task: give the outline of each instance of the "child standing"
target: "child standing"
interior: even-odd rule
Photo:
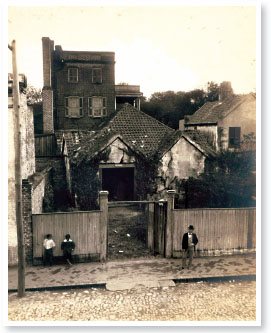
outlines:
[[[72,262],[72,252],[73,252],[75,248],[75,244],[70,237],[70,234],[66,234],[65,238],[61,244],[61,248],[63,252],[63,256],[66,261],[69,265],[72,265],[71,260]]]
[[[43,244],[44,250],[44,267],[48,262],[51,267],[53,263],[53,248],[55,247],[55,243],[52,238],[52,236],[51,234],[47,234],[45,239],[44,240]]]

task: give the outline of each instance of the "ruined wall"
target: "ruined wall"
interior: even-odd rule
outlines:
[[[43,212],[43,201],[45,193],[45,188],[47,184],[49,178],[48,176],[50,171],[49,168],[42,173],[36,174],[28,179],[23,180],[22,189],[23,211],[23,225],[25,248],[26,263],[32,263],[33,257],[33,233],[32,218],[32,214],[37,214]]]
[[[45,174],[36,185],[35,183],[33,187],[32,200],[32,214],[38,214],[43,212],[43,200],[45,192],[45,190],[46,182],[47,178]]]
[[[158,188],[158,192],[164,191],[165,189],[174,188],[174,180],[179,179],[185,179],[191,176],[196,177],[204,171],[205,156],[198,150],[194,146],[189,143],[182,137],[162,158],[160,167],[159,165],[158,175],[160,178]]]
[[[15,153],[14,130],[14,116],[13,101],[12,97],[9,97],[8,106],[8,187],[8,228],[9,264],[12,265],[17,263],[17,238],[15,194]],[[21,167],[22,179],[26,179],[35,172],[35,151],[34,134],[33,115],[32,108],[27,105],[26,96],[23,92],[20,96],[20,109],[21,135]]]

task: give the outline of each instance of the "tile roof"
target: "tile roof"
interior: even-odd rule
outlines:
[[[215,148],[211,143],[210,143],[208,134],[200,131],[195,131],[197,130],[189,131],[187,130],[183,132],[183,137],[185,138],[198,149],[205,155],[211,157],[209,156],[213,157],[216,155],[217,155]]]
[[[174,130],[128,104],[127,104],[119,112],[115,113],[113,117],[107,121],[103,123],[103,127],[96,131],[60,130],[55,132],[59,152],[61,151],[64,138],[66,144],[68,155],[73,159],[81,160],[85,158],[89,159],[95,156],[95,154],[104,149],[117,138],[121,140],[135,153],[146,157],[150,157],[157,152],[162,157],[164,153],[170,149],[182,136],[199,150],[206,156],[215,156],[215,150],[208,141],[208,136],[204,133],[197,131],[187,131]]]
[[[138,110],[129,104],[125,104],[125,106],[110,119],[104,122],[102,127],[99,127],[97,131],[81,131],[73,130],[57,131],[56,135],[58,146],[60,152],[63,138],[65,140],[69,156],[81,156],[86,154],[90,157],[95,155],[99,151],[105,148],[107,144],[115,138],[118,137],[133,151],[146,157],[153,155],[157,150],[162,140],[175,132],[175,130],[161,123],[152,117]]]
[[[188,121],[184,124],[187,125],[198,124],[202,123],[207,124],[213,124],[217,123],[221,119],[222,119],[229,113],[247,99],[250,98],[255,98],[255,94],[248,94],[246,95],[233,95],[228,97],[220,103],[220,101],[210,102],[205,103],[203,106],[192,115],[188,117]]]
[[[129,104],[125,104],[125,105],[108,124],[108,128],[112,129],[115,132],[121,134],[126,141],[129,145],[142,153],[147,156],[152,154],[156,152],[162,140],[175,132],[173,129],[165,125],[154,118],[148,115],[143,112],[138,110]]]

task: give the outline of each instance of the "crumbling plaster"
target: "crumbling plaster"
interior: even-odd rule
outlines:
[[[185,138],[181,137],[163,156],[161,160],[158,170],[158,179],[160,180],[158,186],[158,192],[161,192],[171,187],[175,188],[174,187],[175,180],[186,179],[191,176],[195,177],[204,171],[205,156],[189,142]]]

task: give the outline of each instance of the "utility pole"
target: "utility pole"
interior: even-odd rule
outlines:
[[[9,44],[8,47],[12,52],[13,83],[13,103],[14,117],[13,115],[14,123],[14,131],[15,153],[15,189],[16,211],[17,238],[18,248],[18,297],[22,297],[25,296],[25,255],[24,234],[23,230],[22,207],[22,185],[21,162],[21,135],[20,112],[19,83],[18,78],[16,55],[16,43],[13,39],[11,46]]]

